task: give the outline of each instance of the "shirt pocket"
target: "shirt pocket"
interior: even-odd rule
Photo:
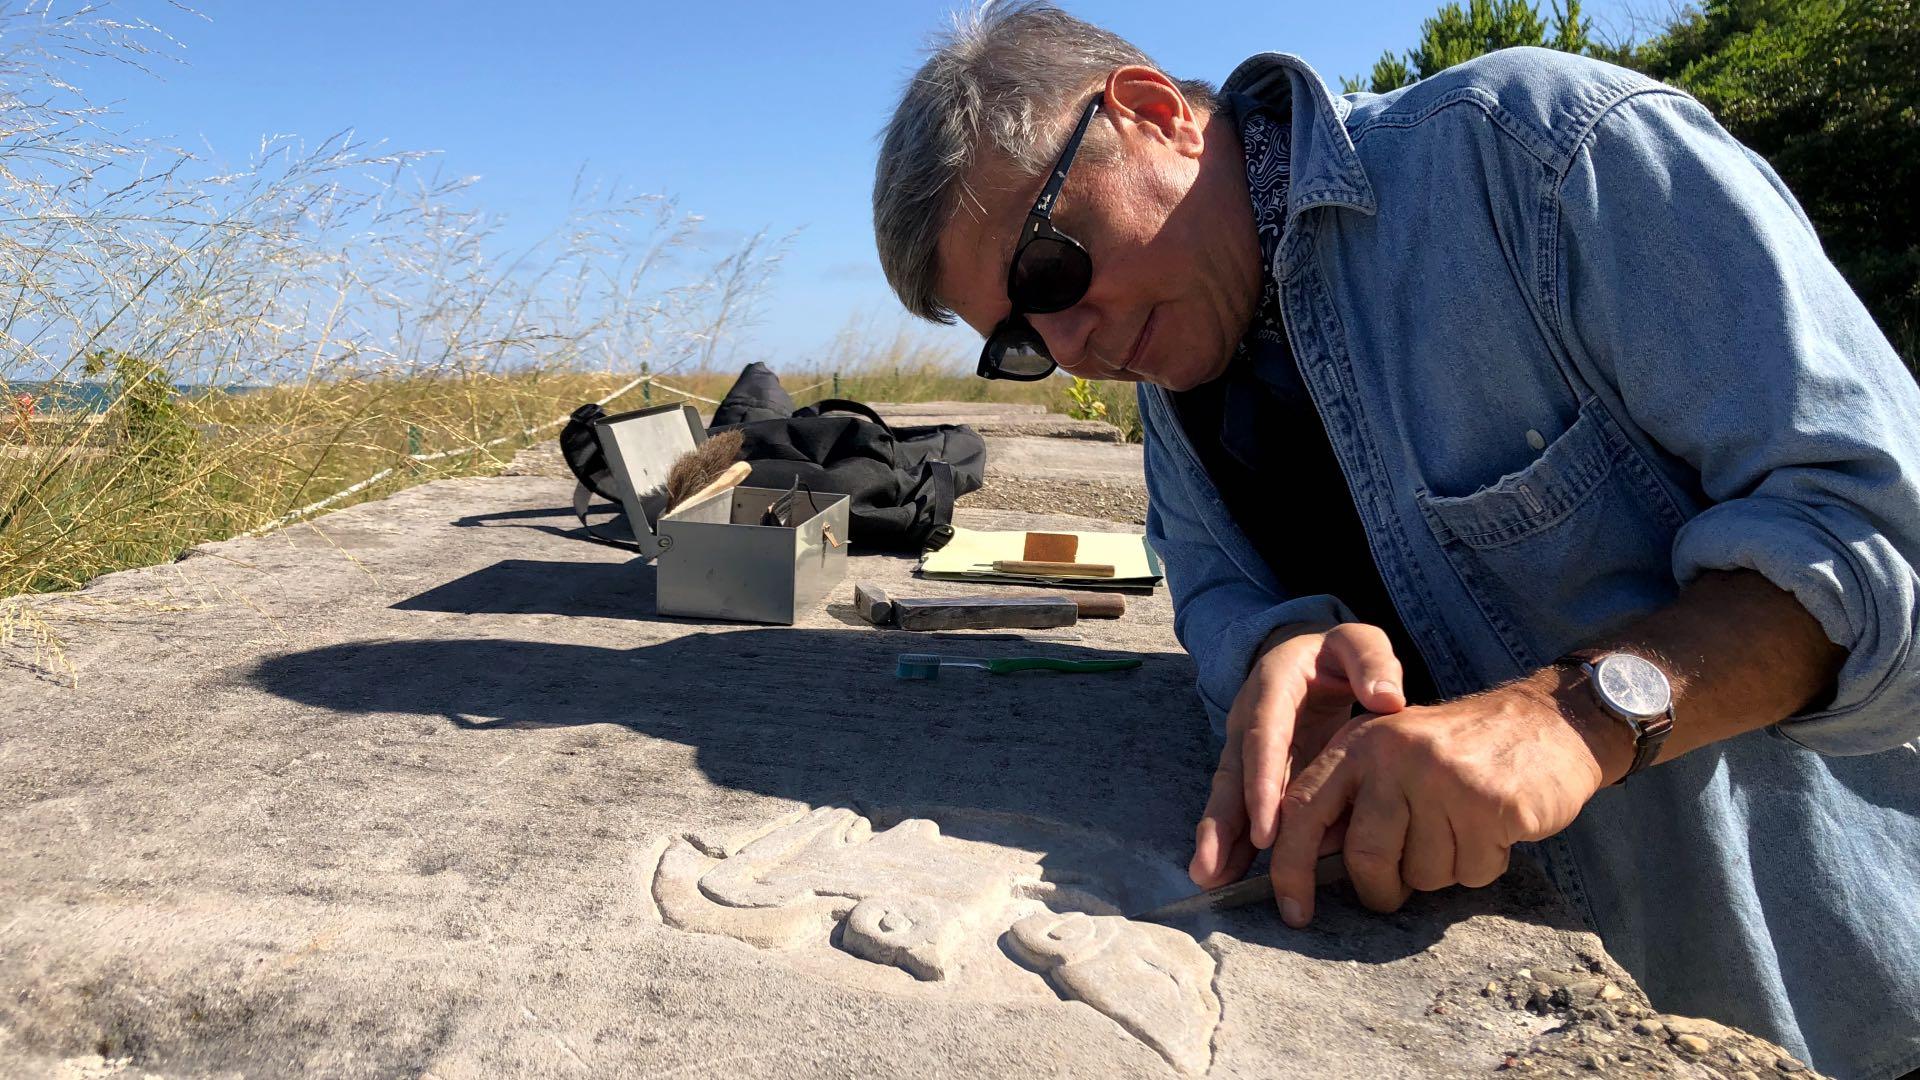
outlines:
[[[1612,630],[1669,601],[1678,591],[1671,572],[1671,544],[1686,516],[1602,404],[1589,399],[1572,424],[1529,465],[1467,495],[1447,496],[1417,488],[1414,497],[1432,534],[1488,623],[1523,670],[1539,667],[1586,640]]]

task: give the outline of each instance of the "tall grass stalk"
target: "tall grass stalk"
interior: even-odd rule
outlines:
[[[392,480],[360,494],[371,498],[420,479],[496,466],[517,444],[417,465],[408,452],[475,447],[544,423],[645,369],[664,374],[714,361],[727,334],[750,317],[757,290],[784,247],[763,235],[729,253],[707,251],[698,219],[669,198],[576,186],[570,218],[543,243],[504,254],[499,221],[476,207],[469,179],[440,173],[429,156],[393,151],[343,133],[316,143],[265,139],[246,163],[229,169],[120,132],[82,90],[88,62],[162,63],[173,43],[159,28],[101,6],[0,5],[0,391],[9,407],[0,413],[0,595],[75,588],[104,571],[165,560],[194,544],[244,531],[397,464]],[[107,396],[99,413],[28,401],[50,385],[90,384]]]

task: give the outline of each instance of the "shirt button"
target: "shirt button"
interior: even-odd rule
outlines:
[[[1544,450],[1547,444],[1545,439],[1539,431],[1530,428],[1526,433],[1526,440],[1528,444],[1533,450],[1538,451]]]

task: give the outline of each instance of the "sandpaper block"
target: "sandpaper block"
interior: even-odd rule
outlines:
[[[1079,536],[1072,534],[1059,534],[1028,531],[1025,535],[1023,560],[1033,562],[1073,563],[1076,559],[1079,542]]]

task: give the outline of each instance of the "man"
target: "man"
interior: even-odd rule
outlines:
[[[1140,382],[1152,542],[1166,562],[1180,639],[1198,663],[1200,696],[1224,744],[1190,867],[1202,887],[1233,881],[1268,847],[1280,915],[1294,927],[1312,920],[1314,856],[1339,849],[1367,905],[1392,911],[1413,891],[1493,882],[1524,842],[1661,1007],[1739,1023],[1841,1076],[1894,1077],[1920,1067],[1920,666],[1915,637],[1920,600],[1920,392],[1829,261],[1778,177],[1683,94],[1630,72],[1542,49],[1499,52],[1388,95],[1333,96],[1299,59],[1267,53],[1244,62],[1220,91],[1164,75],[1133,45],[1043,4],[1022,2],[971,17],[941,45],[909,85],[883,140],[873,200],[881,265],[909,310],[983,333],[982,375],[1037,379],[1053,371]]]

